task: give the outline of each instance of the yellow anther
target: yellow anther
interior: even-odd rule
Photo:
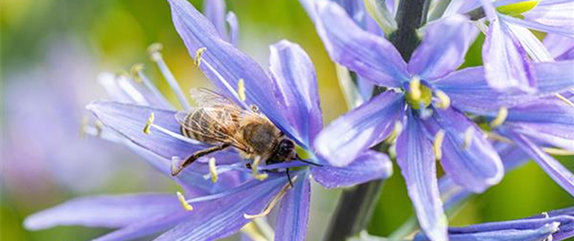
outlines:
[[[541,213],[544,217],[545,218],[550,218],[549,214],[547,213],[549,212],[543,212]]]
[[[186,211],[192,211],[193,209],[193,208],[185,199],[184,195],[180,192],[176,192],[177,197],[180,203]]]
[[[196,52],[194,60],[194,63],[196,67],[199,67],[201,63],[203,53],[207,50],[206,49],[205,47],[201,47],[203,48],[199,48]]]
[[[392,159],[396,159],[397,155],[396,148],[396,143],[393,143],[389,148],[389,157]]]
[[[486,132],[486,137],[490,139],[507,143],[513,143],[513,141],[505,137],[493,132]]]
[[[421,91],[421,87],[420,78],[416,76],[409,82],[409,93],[410,97],[413,101],[418,102],[420,99],[422,94]]]
[[[392,131],[384,142],[387,144],[389,144],[394,143],[396,139],[400,134],[402,131],[402,123],[399,121],[395,121],[394,126]]]
[[[268,174],[264,173],[259,173],[258,171],[258,167],[262,159],[260,156],[256,156],[254,159],[252,166],[251,165],[252,173],[253,177],[261,181],[265,180],[268,176]]]
[[[474,127],[472,126],[470,126],[465,130],[464,135],[464,136],[462,148],[464,149],[468,149],[472,143],[472,139],[474,135],[475,131]]]
[[[435,135],[433,142],[433,148],[435,155],[436,160],[441,160],[442,156],[442,151],[441,147],[444,140],[445,135],[445,131],[443,130],[439,130]]]
[[[98,120],[99,121],[97,121],[93,124],[95,124],[96,132],[97,130],[96,136],[100,137],[103,130],[103,128],[104,126],[102,122]]]
[[[507,117],[508,113],[508,109],[505,107],[501,107],[498,111],[498,112],[494,120],[491,121],[490,124],[491,127],[496,127],[502,125],[505,121]]]
[[[218,178],[218,176],[216,166],[216,159],[213,157],[211,157],[208,162],[210,174],[211,174],[211,179],[213,183],[217,182]]]
[[[158,43],[154,43],[150,45],[147,50],[150,57],[152,61],[156,62],[159,60],[161,60],[161,51],[163,48],[162,44]]]
[[[555,148],[547,147],[546,148],[542,148],[542,150],[549,154],[553,155],[562,156],[567,156],[574,155],[574,151],[559,148]]]
[[[441,90],[437,90],[435,91],[435,95],[439,100],[438,104],[437,102],[437,107],[441,109],[447,109],[450,107],[451,101],[448,95],[442,91]]]
[[[144,66],[144,65],[140,63],[141,64],[137,64],[133,65],[130,71],[130,73],[132,78],[139,83],[143,82],[139,75],[139,72],[143,70]]]
[[[279,192],[271,201],[265,209],[261,213],[252,215],[244,213],[244,218],[248,219],[252,219],[267,216],[273,208],[285,194],[288,189],[292,186],[288,183],[287,184],[283,186]],[[295,182],[297,178],[297,176],[296,176],[292,178],[291,182]]]
[[[151,133],[151,129],[150,131],[152,125],[154,121],[154,115],[153,111],[150,115],[144,128],[143,131],[145,134],[149,134]]]
[[[555,96],[567,104],[572,107],[574,107],[574,103],[562,95],[557,93],[556,92]]]
[[[80,131],[80,135],[81,139],[84,139],[86,135],[86,130],[88,123],[88,118],[85,116],[84,116],[81,121]]]
[[[239,79],[238,82],[237,86],[237,90],[238,96],[241,101],[245,101],[246,100],[245,87],[244,79]]]
[[[253,222],[251,222],[242,227],[240,231],[247,235],[251,240],[256,241],[267,241],[267,239],[262,235],[260,233],[256,226]]]

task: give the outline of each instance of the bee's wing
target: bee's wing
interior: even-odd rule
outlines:
[[[205,107],[224,106],[228,108],[234,108],[243,109],[237,105],[234,101],[214,91],[204,88],[195,88],[190,90],[190,93],[192,98],[198,107]]]
[[[226,143],[231,145],[241,150],[248,150],[245,142],[237,139],[235,135],[238,129],[240,119],[243,111],[240,109],[224,108],[220,106],[214,107],[201,107],[196,109],[191,112],[177,112],[176,117],[182,128],[182,132],[187,132],[190,137],[209,144]]]

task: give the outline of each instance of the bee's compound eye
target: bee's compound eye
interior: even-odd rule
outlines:
[[[290,140],[285,139],[280,142],[279,147],[278,154],[281,156],[286,156],[290,154],[293,150],[295,146],[293,142]]]

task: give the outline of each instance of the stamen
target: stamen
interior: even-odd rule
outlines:
[[[204,47],[200,48],[196,51],[196,52],[194,60],[194,63],[196,67],[200,67],[201,62],[203,53],[205,52],[206,48]]]
[[[80,130],[80,137],[81,139],[85,139],[86,135],[86,129],[88,125],[88,117],[84,116],[81,121]]]
[[[505,137],[493,132],[484,132],[486,133],[486,137],[491,139],[507,143],[513,143],[513,141]]]
[[[542,214],[544,217],[545,218],[550,218],[549,214],[547,213],[549,212],[542,212]]]
[[[101,136],[103,130],[103,126],[104,127],[102,122],[98,120],[94,123],[97,133],[96,131],[96,136],[99,137]]]
[[[208,68],[211,73],[215,75],[216,78],[218,78],[228,91],[234,95],[238,100],[240,99],[238,94],[237,92],[221,74],[206,61],[202,59],[202,64],[203,62],[204,66]],[[244,102],[240,102],[241,106],[245,109],[246,109],[250,108]]]
[[[393,129],[391,133],[384,142],[387,144],[389,144],[394,143],[396,139],[400,134],[402,131],[402,123],[399,121],[395,121]]]
[[[245,89],[244,79],[239,79],[237,89],[238,96],[240,100],[244,102],[246,100]]]
[[[408,93],[413,101],[418,102],[419,102],[420,99],[422,94],[421,91],[420,86],[420,77],[416,76],[409,82],[409,91]]]
[[[393,143],[389,148],[389,157],[392,159],[396,159],[397,155],[396,148],[396,143]]]
[[[262,159],[260,156],[256,156],[254,159],[251,169],[252,169],[252,174],[254,178],[261,181],[265,180],[268,176],[268,174],[266,173],[259,173],[258,171],[258,167]]]
[[[574,107],[574,103],[572,102],[568,99],[562,95],[558,93],[556,93],[555,96],[559,98],[559,99],[563,101],[567,104],[572,107]]]
[[[290,184],[289,183],[285,185],[284,185],[279,192],[273,199],[265,209],[261,213],[252,215],[248,214],[244,214],[244,218],[248,219],[252,219],[256,218],[263,217],[269,214],[270,212],[278,202],[286,193],[287,190],[291,188]],[[296,176],[291,179],[291,182],[297,181],[296,180],[298,176]]]
[[[546,148],[542,148],[543,151],[549,154],[554,155],[563,156],[567,156],[574,155],[574,151],[559,148],[555,148],[547,147]]]
[[[185,199],[184,195],[180,192],[176,192],[176,193],[178,200],[183,207],[186,211],[192,211],[193,209],[193,208]]]
[[[140,72],[143,70],[144,66],[144,65],[140,63],[138,64],[134,64],[130,70],[130,74],[131,76],[136,82],[141,83],[142,83],[142,79],[140,78],[139,73]]]
[[[135,65],[132,68],[132,72],[133,78],[137,81],[143,82],[144,86],[151,91],[156,98],[162,103],[164,107],[172,109],[173,108],[169,102],[165,97],[157,88],[151,81],[143,72],[143,65],[141,65],[141,69],[139,66]]]
[[[474,126],[471,126],[467,128],[464,134],[464,138],[462,148],[464,149],[468,149],[472,143],[472,139],[474,135],[475,131],[476,130],[472,127]]]
[[[160,126],[155,124],[151,124],[151,128],[152,127],[158,130],[163,133],[168,135],[172,137],[185,142],[188,143],[196,145],[203,145],[204,143],[198,141],[184,136],[171,131]]]
[[[435,91],[435,95],[439,100],[438,104],[437,102],[437,107],[441,109],[448,109],[450,105],[451,101],[448,95],[442,91],[441,90],[437,90]]]
[[[501,107],[498,112],[494,120],[491,121],[490,124],[491,127],[496,127],[502,125],[505,121],[508,115],[508,109],[505,107]]]
[[[143,131],[145,134],[149,134],[151,133],[150,129],[154,121],[154,115],[153,111],[150,115],[144,128]]]
[[[218,180],[218,176],[216,164],[216,159],[213,157],[211,157],[208,162],[210,174],[211,174],[211,179],[213,183],[216,183]]]
[[[433,143],[433,148],[435,155],[436,160],[441,160],[442,156],[442,151],[441,147],[444,140],[445,135],[445,131],[441,129],[435,135]]]
[[[246,234],[251,240],[256,241],[266,241],[267,239],[261,235],[257,228],[253,222],[250,222],[241,228],[240,231]]]
[[[184,109],[188,110],[191,108],[177,81],[169,69],[164,61],[160,52],[162,48],[161,44],[156,43],[151,45],[148,49],[150,55],[152,60],[157,64],[162,74]]]

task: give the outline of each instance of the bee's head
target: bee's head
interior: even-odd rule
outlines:
[[[297,153],[295,149],[295,145],[293,141],[285,138],[280,141],[274,154],[275,158],[272,158],[276,160],[274,161],[281,162],[293,160],[299,159]]]

